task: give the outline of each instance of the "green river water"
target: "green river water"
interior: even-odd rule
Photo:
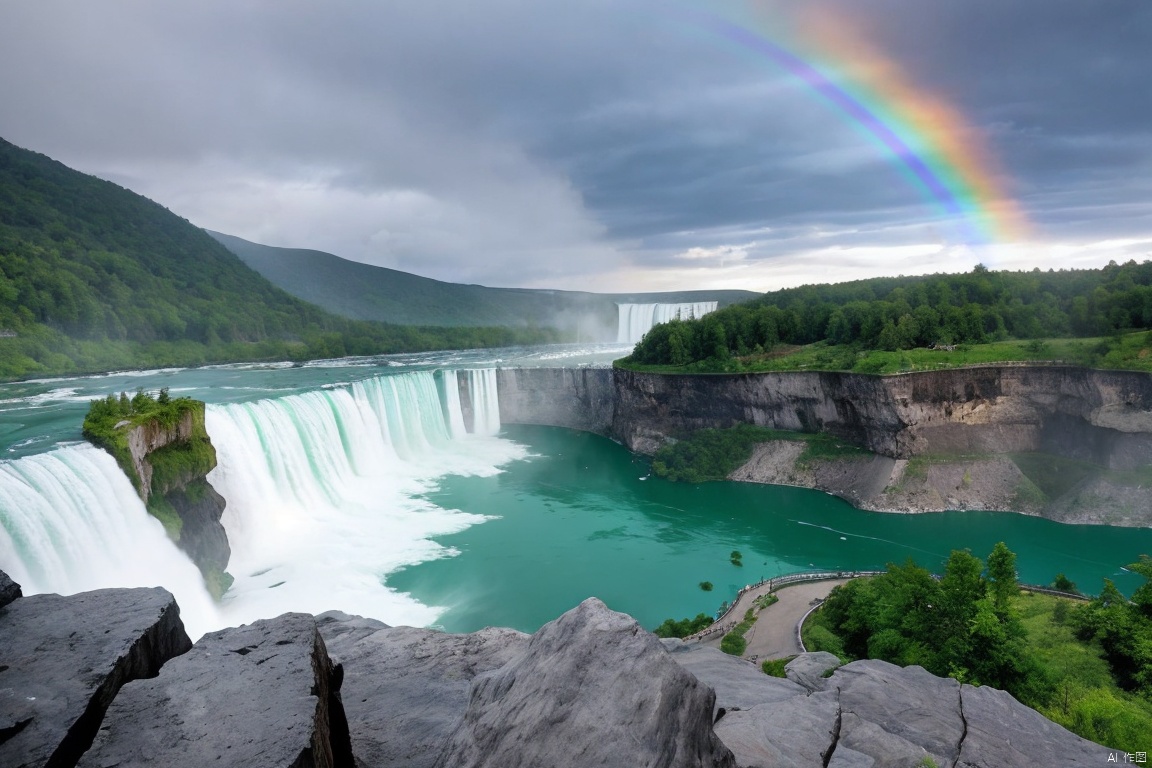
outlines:
[[[1010,513],[958,512],[903,515],[858,511],[839,498],[808,489],[727,482],[695,485],[669,482],[650,475],[647,461],[606,438],[557,428],[510,426],[502,434],[529,447],[534,457],[507,465],[503,473],[490,477],[447,477],[426,497],[436,505],[497,518],[436,540],[460,554],[411,566],[387,577],[387,584],[427,604],[447,607],[438,624],[450,632],[472,631],[485,626],[507,626],[530,632],[591,595],[653,627],[666,618],[713,612],[743,585],[781,574],[810,569],[875,569],[910,557],[929,569],[938,570],[953,548],[969,548],[982,559],[1002,539],[1017,554],[1020,579],[1027,583],[1047,584],[1061,571],[1087,592],[1098,592],[1105,577],[1129,594],[1142,580],[1121,568],[1152,549],[1152,530],[1070,525]],[[728,562],[733,549],[742,552],[743,567]],[[706,593],[697,585],[712,581],[715,590]]]

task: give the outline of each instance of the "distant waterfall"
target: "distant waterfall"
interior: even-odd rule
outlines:
[[[698,318],[717,309],[717,301],[705,302],[666,304],[618,304],[618,343],[638,343],[654,325],[676,319],[684,320]]]
[[[233,549],[229,571],[237,578],[226,613],[232,623],[295,609],[316,613],[334,608],[397,623],[424,625],[433,622],[439,611],[381,586],[385,575],[401,567],[453,554],[431,538],[459,531],[485,519],[438,507],[422,498],[442,474],[491,475],[501,464],[524,455],[522,447],[487,435],[499,428],[494,371],[469,372],[470,391],[481,433],[464,434],[456,373],[415,372],[375,378],[344,386],[249,403],[208,407],[207,429],[217,447],[219,464],[208,479],[228,501],[223,520]]]
[[[25,594],[44,593],[68,594],[97,588],[163,585],[176,595],[186,627],[194,637],[218,625],[215,606],[205,590],[197,567],[169,540],[160,523],[150,516],[116,461],[104,451],[85,444],[62,447],[50,452],[0,463],[0,567],[22,586]]]

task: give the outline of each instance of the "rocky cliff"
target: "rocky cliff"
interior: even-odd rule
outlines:
[[[182,399],[179,415],[170,425],[152,417],[136,425],[124,423],[123,443],[126,453],[106,445],[122,465],[151,513],[163,521],[169,535],[200,569],[211,592],[219,598],[231,582],[231,577],[225,572],[230,556],[230,547],[221,517],[227,501],[207,482],[206,476],[216,465],[216,454],[204,425],[205,403]]]
[[[873,459],[797,464],[799,450],[785,446],[765,447],[734,479],[802,485],[836,493],[865,508],[898,511],[958,509],[1009,509],[1067,521],[1152,525],[1152,496],[1142,490],[1152,479],[1152,376],[1140,372],[1100,371],[1060,366],[997,366],[883,376],[827,372],[793,372],[721,375],[666,375],[617,370],[524,369],[500,371],[500,401],[502,422],[565,426],[604,434],[639,452],[652,454],[667,442],[703,428],[724,428],[743,423],[797,432],[825,432],[873,452]]]
[[[801,657],[789,665],[789,680],[768,677],[751,664],[699,645],[658,640],[630,619],[591,598],[532,635],[490,628],[470,635],[448,635],[332,613],[317,618],[295,613],[207,635],[190,648],[171,595],[157,589],[18,597],[0,610],[0,766],[24,767],[186,765],[361,768],[606,766],[610,768],[919,765],[979,766],[1102,765],[1124,756],[1071,734],[997,690],[965,686],[912,667],[903,669],[881,662],[855,662],[824,676],[827,655]]]

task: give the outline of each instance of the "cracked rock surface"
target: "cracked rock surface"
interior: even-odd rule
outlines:
[[[807,677],[811,688],[771,677],[753,684],[741,678],[760,673],[754,667],[732,657],[726,662],[713,657],[700,645],[669,643],[673,658],[717,690],[717,701],[727,703],[715,725],[716,733],[733,752],[739,768],[765,768],[769,766],[826,766],[830,768],[877,768],[881,766],[914,766],[927,757],[940,766],[964,768],[1105,765],[1110,755],[1121,754],[1080,738],[1025,706],[1003,691],[962,685],[952,679],[935,677],[920,667],[900,667],[881,661],[858,661],[838,668],[829,678]],[[801,655],[788,668],[815,670],[829,662],[821,658],[806,659]]]
[[[405,766],[409,768],[431,768],[467,708],[471,683],[478,675],[500,668],[525,650],[530,636],[513,630],[488,628],[469,634],[451,634],[407,627],[390,627],[378,621],[330,611],[316,618],[330,653],[348,670],[341,694],[349,723],[353,752],[367,766]]]
[[[332,664],[311,614],[286,614],[280,617],[204,635],[189,652],[165,664],[158,677],[126,684],[112,705],[93,745],[79,764],[84,768],[131,768],[135,766],[211,766],[245,768],[352,768],[352,756],[339,695],[341,670]]]
[[[0,609],[0,765],[13,768],[29,766],[73,766],[92,742],[107,707],[126,682],[155,675],[163,663],[191,647],[172,594],[160,588],[98,590],[70,596],[49,594],[20,597]]]

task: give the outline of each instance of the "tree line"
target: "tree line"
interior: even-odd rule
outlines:
[[[682,366],[702,361],[722,362],[731,358],[767,353],[780,344],[803,345],[817,342],[891,351],[938,345],[974,344],[1011,339],[1034,339],[1058,337],[1091,337],[1152,327],[1152,262],[1111,263],[1102,269],[1016,272],[992,271],[980,265],[967,274],[869,279],[840,284],[807,286],[768,293],[760,299],[722,309],[698,319],[671,322],[654,327],[633,350],[630,361],[642,364]]]
[[[188,365],[239,360],[298,359],[548,342],[559,338],[552,329],[405,327],[341,318],[279,290],[200,229],[144,197],[0,140],[0,378],[14,378],[29,374],[85,372],[135,366]]]

